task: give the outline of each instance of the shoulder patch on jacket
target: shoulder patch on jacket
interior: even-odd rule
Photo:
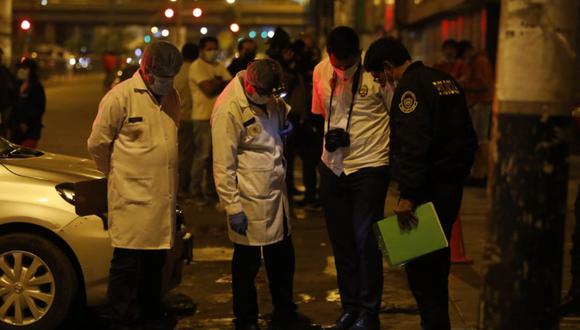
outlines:
[[[406,114],[412,113],[416,108],[418,104],[415,94],[411,91],[409,90],[405,92],[402,94],[401,99],[399,106],[400,111]]]

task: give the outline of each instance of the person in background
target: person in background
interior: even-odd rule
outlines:
[[[429,202],[433,203],[446,237],[450,239],[452,227],[460,208],[463,194],[463,182],[469,174],[477,144],[477,139],[469,114],[464,94],[456,81],[449,74],[427,67],[420,61],[413,62],[407,49],[400,41],[392,38],[381,38],[371,44],[365,56],[365,68],[377,75],[384,75],[397,82],[391,106],[391,154],[392,178],[398,183],[399,201],[394,211],[402,231],[410,230],[418,221],[414,214],[416,206]],[[451,328],[448,310],[448,279],[450,268],[450,249],[445,248],[415,259],[405,265],[409,285],[418,305],[421,318],[421,328],[427,330],[447,330]]]
[[[487,55],[482,51],[477,51],[470,41],[464,40],[458,44],[467,66],[466,74],[458,80],[465,92],[473,125],[477,134],[479,145],[470,178],[467,183],[470,185],[482,187],[486,186],[488,173],[489,159],[489,150],[491,119],[491,112],[494,93],[494,82],[493,67]]]
[[[185,43],[182,48],[183,65],[174,80],[174,86],[180,96],[181,104],[180,114],[181,114],[178,134],[179,164],[178,168],[179,178],[178,192],[180,196],[184,197],[190,194],[191,171],[194,153],[193,136],[193,129],[192,114],[193,104],[189,82],[189,71],[192,63],[198,58],[199,50],[198,46],[193,43]]]
[[[298,321],[297,308],[293,301],[293,284],[295,263],[289,218],[289,204],[285,184],[284,139],[290,126],[286,118],[289,107],[278,95],[282,85],[282,69],[276,61],[269,59],[255,60],[234,78],[218,98],[212,116],[213,162],[216,187],[222,204],[227,212],[228,234],[234,245],[232,269],[233,306],[236,330],[258,330],[258,305],[255,281],[263,256],[267,272],[273,308],[271,329],[306,329],[293,326]]]
[[[372,226],[384,217],[384,207],[390,178],[389,167],[389,103],[393,89],[376,81],[372,74],[363,68],[358,34],[351,27],[339,26],[331,31],[327,39],[327,51],[330,56],[314,68],[313,85],[312,112],[325,117],[325,135],[320,174],[320,198],[335,259],[339,292],[341,297],[342,311],[333,329],[364,330],[380,330],[379,316],[383,287],[383,274],[382,257]]]
[[[3,64],[4,52],[0,47],[0,137],[8,138],[9,134],[9,117],[15,102],[18,96],[18,91],[16,79],[7,67]]]
[[[170,42],[158,41],[147,46],[144,51],[139,70],[131,78],[120,83],[105,95],[102,99],[87,142],[87,147],[99,170],[107,177],[109,233],[113,249],[107,294],[112,308],[111,329],[146,329],[158,330],[173,329],[176,324],[164,314],[161,297],[163,268],[167,252],[173,245],[175,240],[178,148],[178,130],[180,105],[179,96],[173,86],[173,81],[182,64],[182,57],[178,49]]]
[[[455,79],[458,80],[462,78],[465,74],[467,69],[465,62],[459,56],[459,45],[457,41],[453,39],[446,39],[442,44],[441,50],[444,58],[440,61],[433,65],[433,68],[440,70],[449,74]]]
[[[46,98],[44,88],[39,78],[38,71],[38,66],[36,61],[27,58],[21,61],[17,66],[17,80],[19,84],[18,97],[15,103],[10,120],[11,141],[22,146],[30,148],[36,148],[41,135],[42,126],[42,118],[44,114],[46,106]]]
[[[191,192],[195,203],[201,206],[208,203],[208,198],[215,197],[215,190],[211,166],[212,141],[210,123],[210,118],[215,101],[232,77],[224,65],[218,62],[219,46],[216,37],[202,37],[199,43],[200,57],[192,63],[189,72],[189,81],[193,103],[193,109],[192,113],[194,154],[191,175]],[[205,192],[202,186],[205,177]]]
[[[233,59],[227,69],[233,77],[240,71],[245,70],[249,63],[255,59],[257,52],[257,46],[256,42],[252,39],[245,38],[245,39],[240,40],[237,46],[237,57]]]

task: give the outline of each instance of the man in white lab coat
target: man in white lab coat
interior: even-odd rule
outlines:
[[[113,309],[112,329],[122,329],[142,326],[147,329],[166,329],[161,302],[162,270],[167,250],[172,247],[175,229],[175,213],[177,186],[177,134],[180,104],[178,95],[173,86],[173,79],[183,63],[181,54],[175,46],[167,42],[156,42],[147,47],[142,58],[140,68],[131,78],[119,84],[106,94],[102,100],[87,143],[89,152],[99,168],[108,177],[108,209],[109,231],[114,252],[109,277],[108,296]],[[137,314],[133,312],[134,304],[137,308]]]
[[[245,71],[241,71],[226,87],[217,100],[213,111],[211,124],[213,143],[213,169],[217,192],[227,212],[229,237],[235,245],[232,266],[233,305],[236,329],[258,329],[258,305],[254,280],[260,266],[262,253],[268,275],[274,310],[272,320],[272,328],[283,328],[296,320],[296,306],[293,301],[294,253],[290,232],[288,199],[285,183],[285,162],[283,156],[283,141],[290,128],[286,118],[289,106],[277,96],[281,83],[282,69],[275,60],[266,59],[252,62]]]

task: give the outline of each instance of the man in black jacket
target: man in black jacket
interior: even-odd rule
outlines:
[[[456,81],[449,74],[424,66],[421,61],[413,62],[406,48],[397,39],[383,38],[374,42],[367,51],[365,59],[365,69],[372,72],[376,80],[383,81],[389,79],[397,82],[391,108],[391,162],[393,179],[399,183],[400,199],[395,210],[401,229],[409,229],[418,222],[413,212],[417,206],[426,202],[433,202],[446,236],[450,238],[452,226],[460,209],[464,180],[469,174],[477,144],[477,140],[468,111],[464,94]],[[446,248],[421,257],[407,264],[406,268],[409,284],[419,307],[423,329],[450,329],[448,310],[448,278],[450,266],[450,251]]]

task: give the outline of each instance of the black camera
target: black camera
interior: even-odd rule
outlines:
[[[350,145],[350,137],[348,133],[344,129],[340,128],[335,128],[327,131],[325,135],[325,148],[328,152],[332,152],[336,151],[339,147],[346,147]]]

